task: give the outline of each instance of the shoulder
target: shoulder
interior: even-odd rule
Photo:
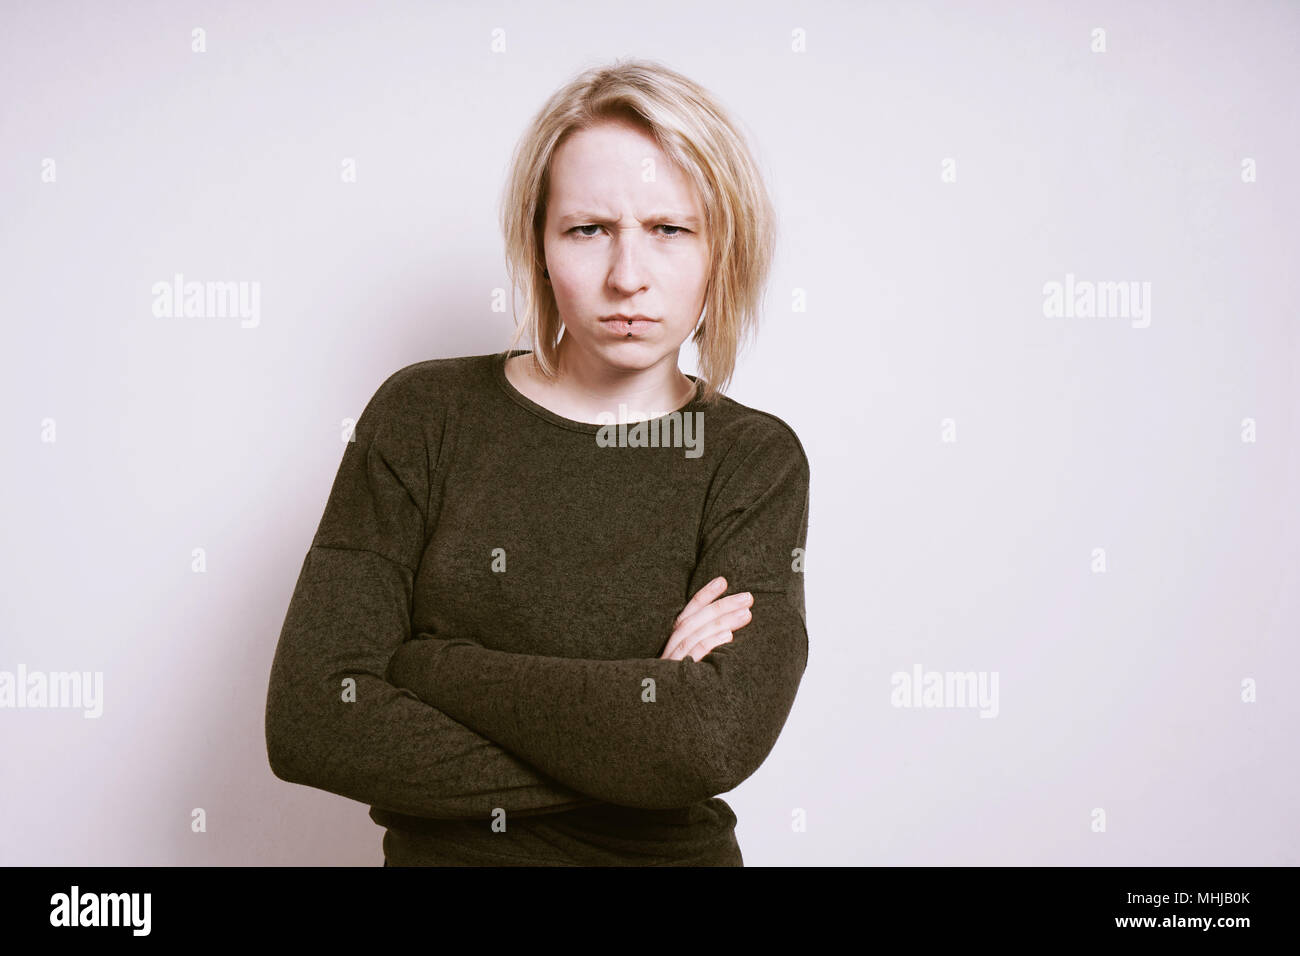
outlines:
[[[791,470],[801,473],[806,481],[810,470],[807,454],[797,433],[787,421],[775,414],[745,405],[725,395],[719,395],[715,404],[705,410],[705,420],[714,440],[725,442],[727,459]]]
[[[439,418],[449,402],[455,401],[477,381],[481,381],[491,355],[476,355],[424,360],[404,366],[389,374],[374,391],[362,414],[362,418],[393,423],[426,424]]]

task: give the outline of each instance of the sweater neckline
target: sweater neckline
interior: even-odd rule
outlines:
[[[494,353],[492,361],[495,379],[506,396],[525,409],[554,425],[574,431],[594,435],[607,426],[598,423],[584,422],[562,416],[527,397],[510,382],[505,373],[505,362],[512,358],[532,351],[528,349],[513,349],[503,353]],[[672,414],[685,413],[700,404],[701,386],[697,376],[685,373],[695,386],[691,396],[683,406],[656,419],[650,419],[643,421],[647,426],[654,421],[665,422]],[[629,428],[643,423],[627,423]]]

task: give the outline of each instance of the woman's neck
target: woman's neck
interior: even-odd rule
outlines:
[[[507,362],[506,369],[512,384],[529,398],[561,416],[577,421],[596,423],[609,420],[611,414],[615,421],[633,421],[662,416],[687,404],[695,390],[695,383],[681,372],[674,361],[669,365],[666,376],[657,369],[648,369],[629,375],[623,370],[606,368],[594,369],[564,349],[561,339],[559,370],[556,380],[546,379],[536,367],[532,352],[514,357]]]

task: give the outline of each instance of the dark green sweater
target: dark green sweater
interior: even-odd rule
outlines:
[[[505,377],[503,353],[424,361],[402,369],[383,382],[357,422],[293,592],[272,667],[265,730],[271,767],[278,777],[368,803],[372,819],[386,828],[383,851],[391,865],[742,865],[733,812],[721,798],[760,767],[784,726],[808,659],[802,566],[808,519],[809,465],[799,439],[783,420],[723,397],[707,405],[697,396],[679,412],[693,424],[686,440],[639,440],[636,422],[611,446],[603,426],[566,419],[523,396]],[[692,595],[718,575],[728,579],[727,594],[752,592],[752,620],[702,660],[659,660],[676,618]]]

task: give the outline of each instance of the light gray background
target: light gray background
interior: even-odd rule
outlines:
[[[358,802],[276,780],[267,763],[262,723],[270,664],[290,594],[342,453],[339,432],[391,371],[419,360],[502,349],[513,320],[491,306],[505,282],[496,209],[510,148],[546,96],[581,68],[628,55],[656,58],[709,86],[750,131],[780,216],[781,240],[758,346],[744,355],[731,397],[783,417],[800,434],[813,467],[806,599],[812,653],[798,700],[775,752],[729,800],[747,864],[1297,864],[1298,387],[1298,8],[1294,3],[692,3],[4,3],[0,43],[0,228],[3,232],[3,669],[103,671],[106,709],[98,721],[67,710],[1,710],[0,862],[8,864],[379,864],[381,833]],[[890,674],[915,666],[999,673],[999,715],[891,707]],[[185,277],[260,283],[261,323],[152,316],[152,283]],[[1043,316],[1043,284],[1078,280],[1151,282],[1151,323]],[[356,158],[359,182],[339,182],[343,158]],[[57,443],[40,442],[42,419],[57,420]],[[193,807],[207,811],[207,833],[190,832]],[[190,52],[193,28],[206,30],[207,53]],[[1107,573],[1090,570],[1095,547],[1106,548]],[[1240,700],[1246,678],[1258,682],[1258,702]],[[1240,440],[1244,418],[1256,420],[1257,442]],[[206,574],[190,570],[197,547],[207,550]],[[1107,52],[1091,52],[1094,28],[1105,29]],[[57,163],[57,183],[40,181],[44,160]]]

